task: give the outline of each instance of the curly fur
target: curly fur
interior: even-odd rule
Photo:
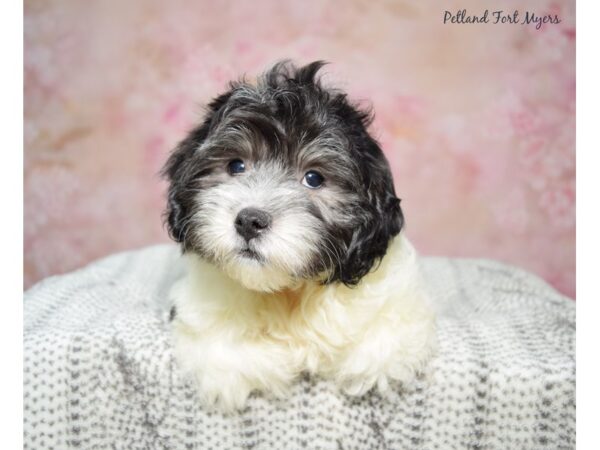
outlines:
[[[299,68],[286,61],[277,64],[252,84],[244,80],[230,84],[230,90],[209,103],[204,121],[183,140],[171,155],[163,171],[169,182],[167,220],[171,236],[180,243],[189,263],[189,273],[171,292],[176,308],[174,323],[178,361],[197,379],[203,400],[227,410],[242,407],[249,393],[258,389],[282,396],[295,377],[304,370],[332,378],[349,394],[359,395],[376,386],[384,393],[390,382],[407,382],[429,359],[434,340],[434,324],[419,277],[416,253],[401,231],[404,220],[387,161],[379,146],[367,131],[372,115],[351,104],[343,92],[323,86],[315,76],[324,63],[319,61]],[[273,218],[265,232],[253,238],[243,238],[233,225],[239,211],[250,206]],[[317,170],[326,181],[317,189],[310,189],[300,181],[308,170]],[[232,160],[244,161],[245,172],[234,175],[226,169]]]

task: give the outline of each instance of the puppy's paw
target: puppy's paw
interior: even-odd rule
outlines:
[[[191,377],[195,382],[200,400],[205,407],[227,413],[243,409],[250,394],[255,391],[263,392],[276,397],[284,397],[294,376],[293,369],[279,349],[268,348],[250,341],[229,341],[223,336],[212,336],[207,333],[198,334],[176,319],[174,323],[175,355],[179,366],[185,374]]]
[[[219,411],[224,414],[233,413],[243,409],[253,388],[250,382],[244,378],[241,374],[230,371],[224,371],[214,370],[205,366],[202,370],[192,373],[193,379],[195,380],[199,398],[201,402],[207,409]]]
[[[437,343],[433,316],[411,323],[405,323],[399,328],[382,326],[367,334],[363,340],[349,351],[340,363],[336,376],[338,384],[344,393],[351,396],[362,396],[375,387],[383,395],[389,394],[391,386],[400,384],[405,385],[411,383],[424,368],[436,351]]]

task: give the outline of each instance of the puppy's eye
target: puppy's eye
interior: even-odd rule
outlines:
[[[323,184],[324,180],[323,176],[317,171],[312,170],[307,172],[302,180],[302,184],[312,189],[319,188]]]
[[[235,159],[231,161],[228,164],[227,168],[230,175],[234,175],[239,174],[245,172],[245,165],[243,161],[239,159]]]

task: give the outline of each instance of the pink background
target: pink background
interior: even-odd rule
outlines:
[[[354,98],[372,103],[377,114],[373,129],[390,161],[406,217],[408,235],[423,254],[492,258],[518,265],[539,274],[564,293],[575,297],[575,1],[566,1],[364,1],[71,1],[25,1],[25,287],[48,275],[65,272],[112,252],[168,241],[161,219],[165,185],[156,175],[170,150],[199,117],[201,104],[225,89],[226,82],[244,73],[254,76],[277,59],[288,57],[303,63],[318,59],[331,61],[325,80],[346,89]],[[442,25],[443,11],[466,8],[469,14],[482,14],[486,8],[558,14],[563,23],[536,28],[532,25]]]

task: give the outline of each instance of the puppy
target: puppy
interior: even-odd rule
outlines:
[[[375,387],[385,394],[393,383],[408,383],[430,358],[435,345],[434,317],[429,307],[420,277],[416,252],[401,231],[404,221],[388,164],[377,142],[367,133],[371,115],[353,106],[342,92],[324,87],[315,76],[324,63],[318,61],[299,68],[287,61],[276,64],[253,84],[243,81],[232,83],[229,91],[212,100],[202,123],[183,140],[170,156],[162,172],[169,182],[167,220],[172,238],[180,244],[187,262],[188,274],[173,286],[170,295],[175,306],[172,315],[176,357],[181,367],[195,378],[202,401],[225,412],[242,408],[251,392],[260,391],[282,397],[302,371],[333,380],[346,394],[360,396]]]

